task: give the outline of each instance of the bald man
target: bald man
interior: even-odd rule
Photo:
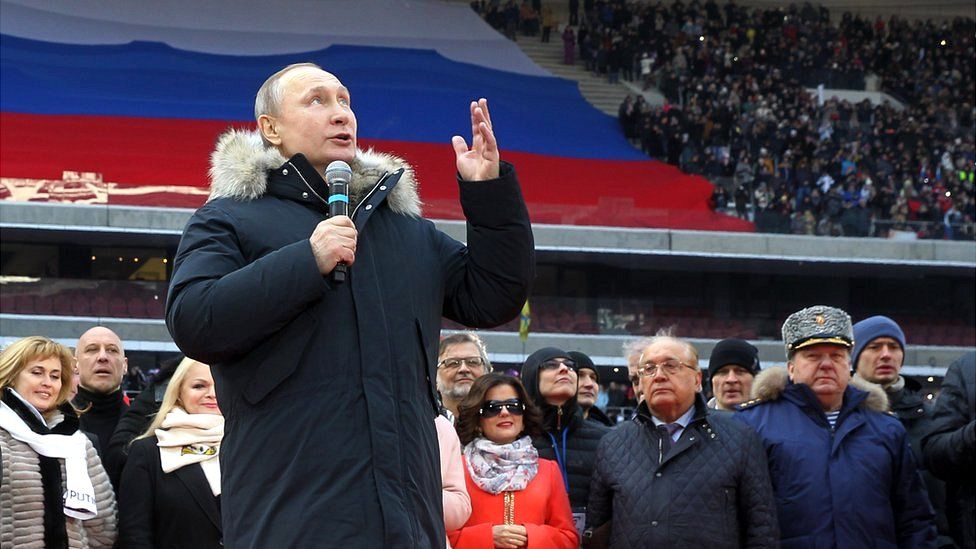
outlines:
[[[128,407],[121,387],[128,365],[123,344],[118,335],[108,328],[97,326],[88,330],[79,338],[76,348],[76,358],[80,378],[78,392],[73,401],[76,407],[87,411],[81,415],[80,424],[82,430],[96,435],[98,439],[98,452],[104,461],[103,451],[108,448],[109,442],[121,416]]]

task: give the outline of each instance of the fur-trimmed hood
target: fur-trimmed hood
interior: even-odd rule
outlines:
[[[789,382],[788,370],[784,367],[772,367],[764,370],[757,375],[752,383],[751,398],[755,399],[760,398],[766,401],[777,400],[782,394]],[[869,394],[859,406],[866,409],[883,413],[888,412],[889,407],[888,398],[883,389],[877,385],[856,377],[852,377],[849,385]]]
[[[228,198],[240,201],[254,200],[267,192],[267,174],[283,165],[287,161],[275,147],[265,148],[258,131],[231,129],[220,136],[211,157],[211,166],[209,172],[211,183],[211,191],[208,201],[220,198]],[[349,188],[350,205],[352,209],[384,174],[403,169],[403,174],[387,199],[387,203],[394,212],[419,218],[423,212],[417,189],[418,184],[413,170],[402,158],[370,150],[357,150],[355,161],[350,163],[353,173]]]

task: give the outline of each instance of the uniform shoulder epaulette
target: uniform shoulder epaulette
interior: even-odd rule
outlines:
[[[753,407],[765,402],[765,398],[756,398],[741,403],[736,406],[736,410],[739,411],[745,410]]]

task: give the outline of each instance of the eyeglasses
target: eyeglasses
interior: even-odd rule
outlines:
[[[681,367],[686,367],[697,372],[697,368],[677,360],[668,360],[658,364],[650,361],[642,363],[638,370],[641,376],[647,377],[651,377],[656,375],[660,369],[670,376],[673,375],[679,371]]]
[[[560,358],[556,359],[552,359],[544,361],[540,365],[540,370],[551,370],[558,369],[561,365],[565,365],[568,368],[572,370],[577,370],[577,366],[576,362],[570,359],[563,359]]]
[[[476,357],[466,357],[448,358],[443,360],[438,364],[438,368],[442,368],[446,370],[457,370],[462,364],[466,364],[470,369],[480,369],[484,367],[484,362],[481,357],[474,356]]]
[[[485,402],[480,410],[480,414],[482,418],[489,418],[498,416],[503,409],[508,411],[512,415],[520,416],[524,414],[525,406],[521,400],[516,398],[507,400],[492,400]]]

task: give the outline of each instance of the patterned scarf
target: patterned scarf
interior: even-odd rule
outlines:
[[[465,446],[464,451],[468,471],[473,482],[484,491],[494,495],[508,491],[522,491],[538,472],[539,455],[528,435],[507,444],[497,444],[483,437],[478,437]]]
[[[160,429],[156,429],[157,445],[160,451],[161,465],[164,472],[169,473],[187,465],[199,463],[215,496],[220,495],[220,473],[218,455],[224,428],[224,419],[222,415],[210,414],[189,414],[179,407],[175,407],[167,415],[162,424]]]

